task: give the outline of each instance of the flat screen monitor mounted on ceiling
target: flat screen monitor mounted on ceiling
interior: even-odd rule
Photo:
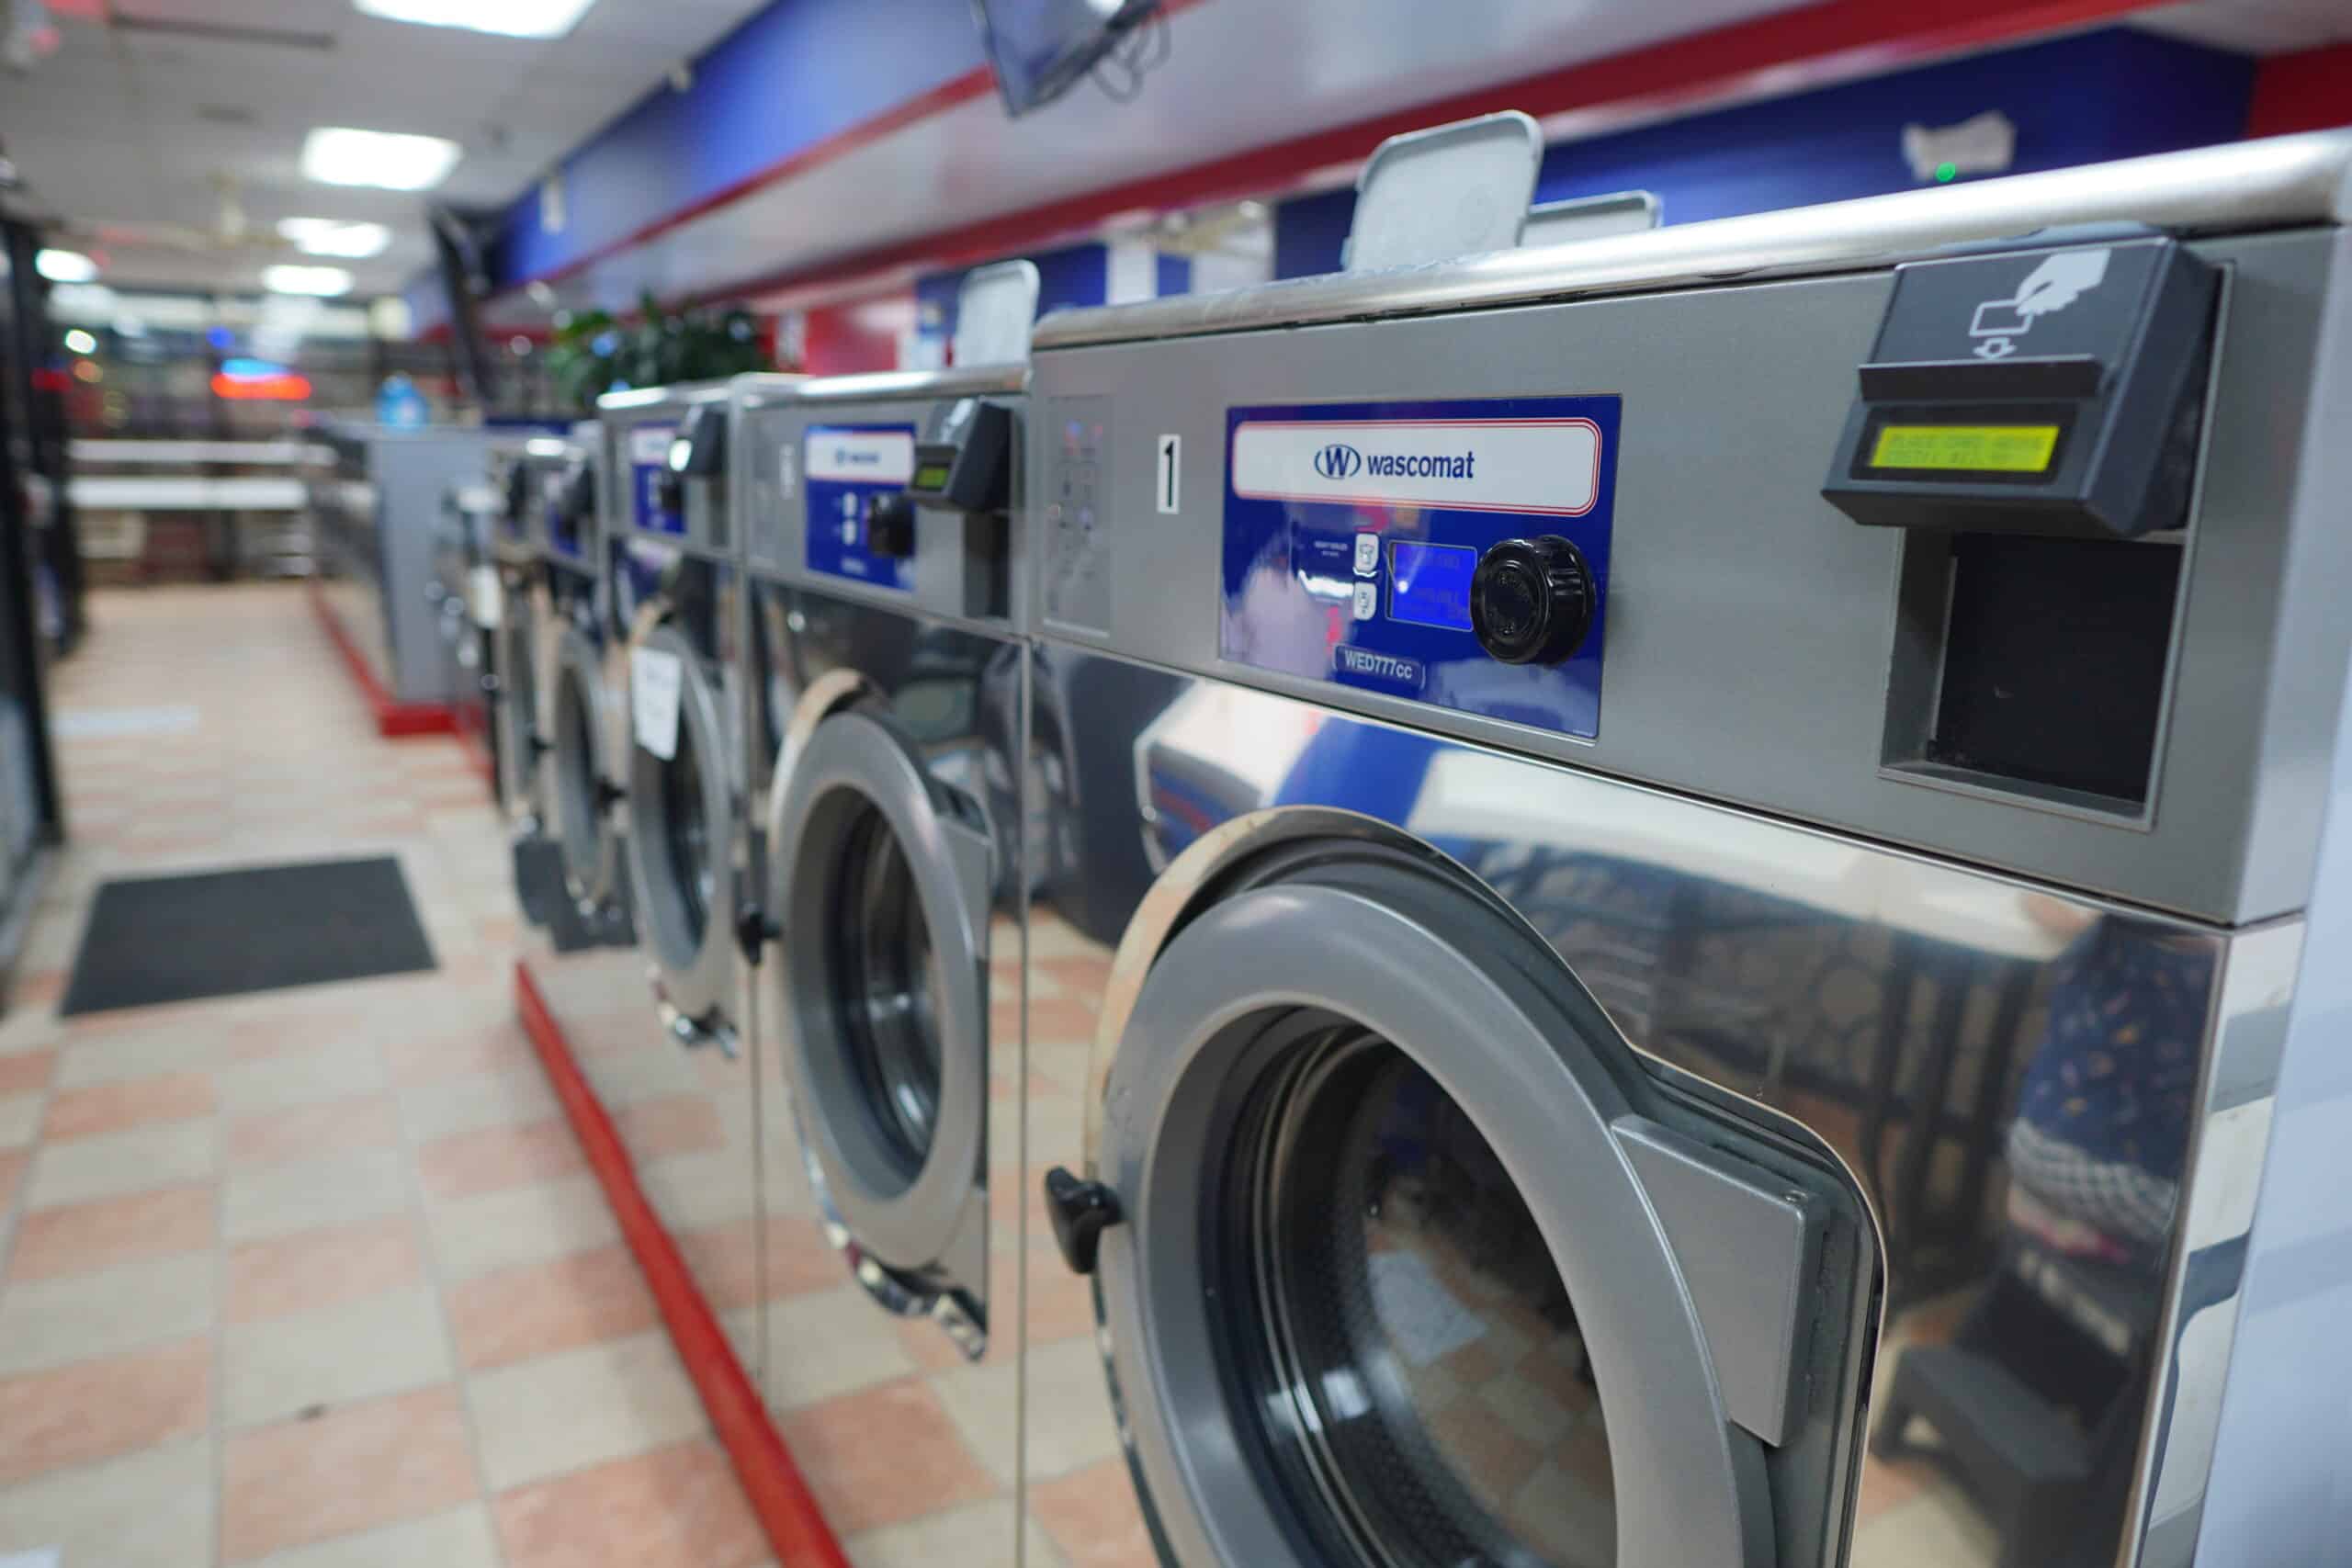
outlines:
[[[1015,117],[1050,103],[1084,77],[1156,11],[1159,0],[973,0],[993,73],[1009,113]]]

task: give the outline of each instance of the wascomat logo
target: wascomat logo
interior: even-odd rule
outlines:
[[[1343,443],[1331,443],[1317,448],[1313,464],[1317,474],[1328,479],[1342,480],[1354,477],[1363,466],[1363,456],[1356,447]]]
[[[1597,502],[1602,437],[1596,423],[1580,417],[1524,419],[1314,422],[1245,419],[1234,428],[1230,468],[1233,492],[1238,498],[1402,506],[1572,516],[1589,513]]]

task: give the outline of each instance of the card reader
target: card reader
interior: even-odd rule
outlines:
[[[2189,496],[2218,273],[2170,238],[2150,237],[2105,244],[2019,250],[1910,264],[1897,268],[1894,291],[1822,493],[1860,524],[1914,528],[2127,538],[2181,525]]]

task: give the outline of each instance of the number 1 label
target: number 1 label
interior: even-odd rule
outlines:
[[[1179,491],[1181,461],[1181,435],[1170,433],[1159,437],[1157,453],[1158,469],[1156,494],[1157,511],[1161,513],[1171,514],[1180,512]]]

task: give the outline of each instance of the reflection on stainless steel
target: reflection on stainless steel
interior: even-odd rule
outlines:
[[[2144,1568],[2180,1568],[2193,1561],[2235,1327],[2247,1246],[2269,1141],[2288,1017],[2305,933],[2303,922],[2292,921],[2242,935],[2229,945],[2215,1006],[2210,1065],[2200,1094],[2193,1160],[2197,1177],[2179,1221],[2168,1277],[2165,1325],[2155,1342],[2173,1348],[2169,1360],[2155,1369],[2155,1407],[2170,1411],[2168,1420],[2152,1423],[2140,1472],[2141,1499],[2131,1521]]]
[[[2267,140],[1723,220],[1363,274],[1321,276],[1230,292],[1179,296],[1149,303],[1059,311],[1039,321],[1034,342],[1040,352],[1095,343],[1250,331],[1271,327],[1500,306],[1585,294],[1879,266],[1956,243],[2018,236],[2045,227],[2120,221],[2193,233],[2333,221],[2352,215],[2352,136],[2331,132]]]
[[[1145,894],[1098,988],[1085,1113],[1092,1122],[1125,1022],[1154,953],[1220,872],[1283,840],[1372,833],[1380,819],[1455,859],[1537,930],[1661,1075],[1783,1112],[1829,1143],[1871,1198],[1885,1248],[1886,1287],[1870,1450],[1860,1472],[1849,1561],[1863,1568],[1918,1562],[2106,1563],[2145,1526],[2151,1549],[2192,1539],[2253,1188],[2264,1151],[2283,1000],[2297,971],[2298,923],[2230,933],[1216,683],[1185,688],[1136,739],[1139,818],[1161,863],[1191,845],[1187,881],[1163,876]],[[1954,1543],[1943,1559],[1924,1555],[1928,1533]]]

